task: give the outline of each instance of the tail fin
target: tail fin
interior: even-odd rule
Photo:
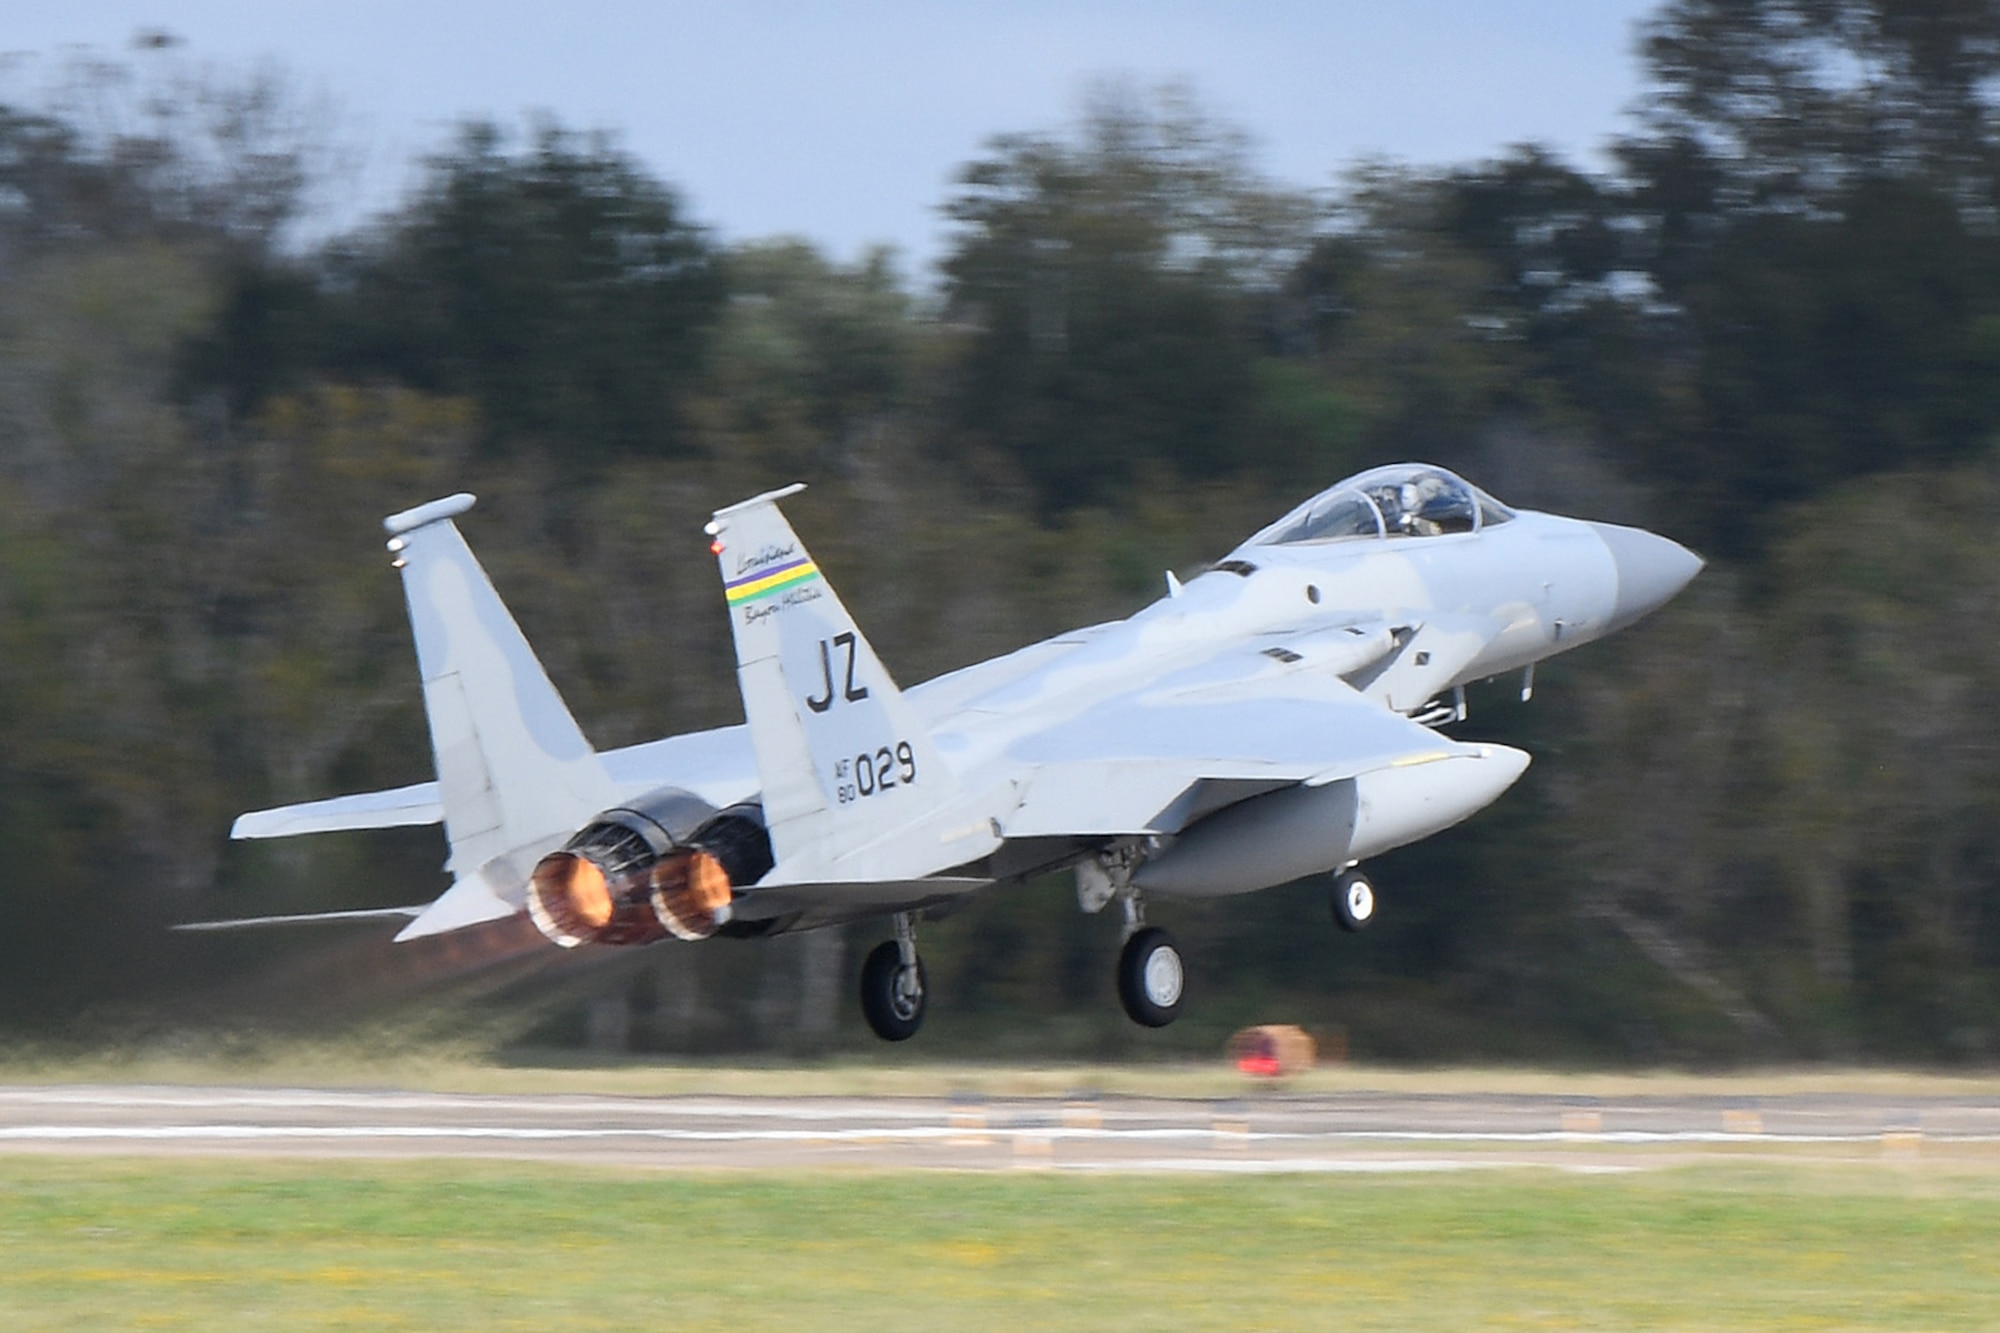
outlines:
[[[892,679],[774,502],[804,488],[794,485],[716,512],[711,529],[732,623],[741,691],[763,791],[764,816],[782,879],[842,878],[837,860],[936,810],[957,790],[954,778]]]
[[[616,790],[513,619],[451,520],[471,508],[475,497],[461,493],[384,519],[407,597],[435,760],[454,888],[397,938],[401,940],[504,913],[501,903],[481,900],[515,883],[482,882],[481,868],[510,853],[539,852],[616,802]]]

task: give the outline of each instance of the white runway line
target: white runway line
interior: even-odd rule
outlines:
[[[1251,1159],[1232,1157],[1208,1158],[1171,1158],[1110,1162],[1058,1163],[1058,1170],[1085,1172],[1125,1173],[1150,1171],[1244,1174],[1390,1174],[1445,1173],[1490,1170],[1552,1170],[1568,1174],[1599,1175],[1640,1173],[1648,1168],[1638,1166],[1512,1161],[1485,1161],[1441,1158],[1425,1159]]]
[[[0,1126],[0,1141],[168,1140],[175,1141],[217,1140],[426,1139],[514,1140],[537,1141],[629,1139],[721,1143],[746,1142],[826,1142],[942,1139],[952,1132],[944,1128],[704,1131],[643,1128],[580,1128],[529,1126],[426,1126],[422,1125],[338,1126],[223,1124],[219,1125],[92,1126],[46,1125]]]
[[[1682,1143],[1697,1144],[1735,1143],[1826,1144],[1876,1142],[1882,1137],[1881,1132],[1833,1134],[1715,1131],[1454,1131],[1356,1130],[1352,1131],[1329,1131],[1308,1137],[1332,1137],[1356,1140],[1527,1143],[1644,1144]],[[1941,1133],[1925,1135],[1929,1141],[1959,1143],[2000,1142],[2000,1134],[1965,1134]]]
[[[1646,1149],[1781,1151],[1794,1145],[1852,1151],[1881,1143],[1887,1156],[1914,1155],[1915,1146],[2000,1144],[1991,1118],[2000,1108],[1941,1101],[1835,1108],[1767,1103],[1755,1120],[1708,1101],[1591,1107],[1592,1117],[1558,1129],[1575,1108],[1557,1098],[1522,1106],[1517,1099],[1345,1099],[1259,1102],[1140,1098],[1092,1102],[1086,1118],[1045,1097],[978,1098],[976,1132],[968,1131],[966,1103],[937,1097],[549,1094],[478,1094],[356,1089],[73,1084],[0,1086],[0,1150],[67,1147],[82,1152],[263,1147],[278,1154],[614,1156],[645,1164],[717,1162],[741,1167],[821,1159],[978,1170],[1012,1147],[1013,1162],[1073,1171],[1375,1173],[1537,1168],[1587,1173],[1649,1169],[1664,1160]],[[1604,1121],[1679,1125],[1675,1129],[1601,1128]],[[1562,1149],[1599,1149],[1591,1162],[1565,1161]],[[1604,1165],[1622,1152],[1631,1165]]]
[[[638,1127],[371,1125],[275,1125],[237,1124],[99,1125],[38,1124],[0,1126],[0,1141],[327,1139],[506,1139],[539,1141],[629,1139],[700,1143],[930,1141],[957,1138],[962,1132],[948,1125],[806,1129],[705,1130]],[[1590,1133],[1560,1132],[1248,1131],[1231,1136],[1255,1143],[1406,1142],[1547,1143],[1623,1145],[1644,1144],[1849,1144],[1879,1142],[1882,1134],[1737,1134],[1709,1131]],[[1215,1134],[1211,1127],[1010,1130],[1002,1126],[993,1131],[996,1136],[1029,1133],[1046,1140],[1117,1141],[1212,1140]],[[1927,1135],[1930,1143],[2000,1143],[2000,1135]]]
[[[12,1102],[32,1106],[67,1106],[118,1109],[150,1108],[191,1109],[341,1110],[351,1108],[507,1112],[625,1113],[667,1117],[808,1120],[866,1116],[904,1120],[935,1119],[937,1112],[929,1108],[887,1108],[878,1106],[842,1113],[838,1101],[802,1106],[776,1104],[769,1100],[753,1101],[560,1096],[532,1097],[400,1093],[297,1091],[131,1091],[103,1092],[87,1089],[0,1089],[0,1108]]]

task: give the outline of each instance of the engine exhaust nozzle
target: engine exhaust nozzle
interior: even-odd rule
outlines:
[[[678,938],[686,940],[706,939],[730,918],[732,891],[729,875],[718,858],[700,847],[682,849],[655,862],[650,874],[650,902],[658,923]]]
[[[644,944],[663,937],[662,924],[648,906],[646,876],[621,876],[614,880],[591,858],[571,851],[558,851],[545,856],[532,872],[527,901],[529,915],[543,935],[561,947],[572,948],[585,943]]]

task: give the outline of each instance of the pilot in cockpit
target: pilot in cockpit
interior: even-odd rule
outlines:
[[[1332,487],[1251,539],[1250,544],[1287,544],[1367,537],[1434,536],[1475,531],[1482,526],[1506,521],[1513,515],[1504,506],[1447,471],[1424,465],[1403,464],[1374,469]]]
[[[1380,510],[1386,529],[1390,534],[1426,536],[1472,531],[1476,525],[1476,505],[1469,488],[1455,478],[1438,471],[1422,471],[1391,479],[1364,491]]]

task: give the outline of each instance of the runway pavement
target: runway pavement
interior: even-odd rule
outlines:
[[[491,1095],[240,1087],[58,1085],[0,1087],[0,1152],[116,1154],[230,1154],[303,1158],[487,1157],[659,1168],[1052,1169],[1086,1171],[1437,1171],[1533,1166],[1580,1172],[1628,1171],[1716,1158],[1950,1163],[1965,1170],[2000,1170],[2000,1104],[1967,1097],[1800,1094],[1766,1097],[1675,1096],[1586,1099],[1560,1095],[1356,1093],[1307,1097],[1264,1092],[1235,1101],[1120,1097],[1004,1098]]]

